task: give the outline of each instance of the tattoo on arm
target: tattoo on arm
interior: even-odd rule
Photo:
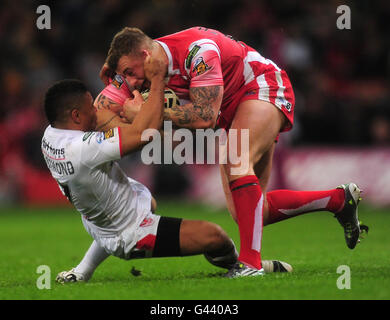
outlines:
[[[99,95],[99,96],[96,102],[96,108],[99,109],[111,109],[111,105],[113,104],[117,104],[117,103],[103,95]]]
[[[118,117],[118,115],[114,114],[116,115],[114,115],[104,123],[96,127],[96,131],[100,131],[101,130],[109,124],[114,118]]]
[[[220,86],[211,86],[207,87],[202,87],[190,88],[190,95],[192,102],[192,106],[191,104],[183,106],[175,106],[171,108],[172,115],[179,120],[176,121],[178,125],[186,125],[199,120],[204,121],[209,121],[215,118],[215,113],[213,105],[219,97],[221,88]],[[164,120],[171,119],[169,113],[165,111],[164,116]]]

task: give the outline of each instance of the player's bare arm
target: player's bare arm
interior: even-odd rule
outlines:
[[[141,107],[139,112],[135,118],[131,125],[125,125],[121,126],[121,145],[122,153],[125,154],[135,150],[149,141],[141,141],[142,132],[147,129],[160,129],[163,120],[164,100],[164,91],[165,85],[164,80],[166,69],[164,62],[161,59],[148,56],[145,60],[144,65],[146,78],[151,82],[149,98]],[[133,91],[134,99],[128,99],[123,106],[123,115],[125,118],[134,103],[142,103],[143,101],[141,94],[136,90]]]
[[[104,122],[97,125],[95,130],[98,131],[106,131],[112,128],[113,128],[124,125],[123,124],[118,115],[114,113],[113,113],[109,115],[108,114],[108,119],[104,121]]]
[[[176,126],[195,129],[200,128],[212,128],[215,126],[219,109],[221,105],[223,94],[223,86],[207,86],[205,87],[200,87],[190,88],[189,92],[192,103],[181,106],[175,106],[170,109],[165,109],[164,114],[164,120],[171,120]]]
[[[116,102],[111,99],[107,97],[103,94],[99,94],[94,103],[95,107],[99,110],[104,108],[105,109],[113,110],[115,112],[122,109],[122,106]]]
[[[100,94],[95,100],[94,105],[96,109],[97,121],[96,131],[106,131],[112,128],[120,126],[129,121],[124,118],[120,118],[120,113],[123,109],[121,105],[103,95],[104,94]]]

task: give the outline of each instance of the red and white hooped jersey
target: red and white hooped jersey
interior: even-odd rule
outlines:
[[[222,85],[224,89],[223,99],[220,110],[220,116],[218,120],[218,126],[228,128],[232,121],[237,107],[243,100],[254,99],[269,101],[274,104],[285,114],[289,121],[289,125],[284,130],[288,130],[292,127],[293,119],[294,96],[291,84],[286,73],[270,60],[263,57],[254,49],[242,42],[238,41],[216,30],[200,27],[195,27],[156,39],[163,48],[169,59],[167,86],[173,90],[184,103],[190,101],[189,94],[189,88],[207,86]]]

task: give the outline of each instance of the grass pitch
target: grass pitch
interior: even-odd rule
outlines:
[[[134,300],[252,300],[275,299],[305,300],[355,299],[384,300],[390,299],[390,214],[389,210],[376,209],[362,205],[360,209],[360,219],[371,228],[368,235],[353,251],[346,247],[342,229],[330,213],[320,212],[300,216],[263,228],[262,259],[279,259],[290,263],[295,268],[292,274],[269,274],[262,278],[225,279],[218,276],[223,270],[209,264],[203,256],[135,260],[125,261],[111,256],[98,268],[90,282],[63,285],[57,284],[54,280],[57,273],[77,265],[93,240],[83,228],[79,214],[72,208],[1,208],[0,213],[0,299],[45,300],[93,299]],[[158,214],[189,219],[202,219],[215,222],[224,228],[239,247],[238,229],[227,211],[214,211],[207,207],[182,203],[165,202],[159,204]],[[36,269],[41,265],[48,265],[51,271],[50,289],[38,289],[36,284],[39,276]],[[338,289],[336,280],[345,273],[337,273],[337,269],[341,264],[350,267],[350,289]],[[140,276],[133,276],[130,271],[134,267],[142,272]]]

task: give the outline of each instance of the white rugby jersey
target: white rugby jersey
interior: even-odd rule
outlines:
[[[150,211],[151,207],[151,196],[149,190],[144,186],[126,175],[115,161],[121,158],[120,145],[120,128],[115,128],[105,132],[87,132],[58,129],[48,126],[44,133],[41,146],[44,158],[53,177],[58,183],[62,191],[81,214],[83,218],[84,225],[93,238],[108,237],[117,235],[126,229],[126,234],[132,233]]]

